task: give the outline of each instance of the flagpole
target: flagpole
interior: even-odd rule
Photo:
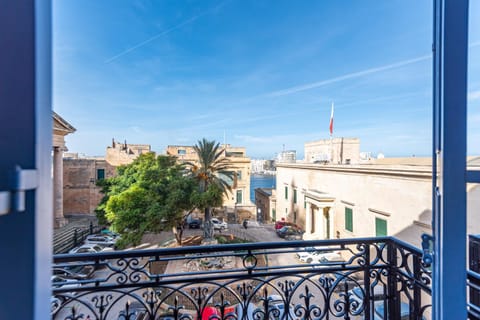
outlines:
[[[330,135],[330,162],[333,163],[333,130],[334,112],[334,103],[332,100],[331,109],[331,114],[329,127]]]

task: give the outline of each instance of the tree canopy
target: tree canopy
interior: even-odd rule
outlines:
[[[117,176],[105,180],[102,185],[105,196],[97,210],[100,221],[108,221],[114,230],[122,235],[120,246],[128,244],[139,244],[145,232],[158,232],[167,229],[181,227],[185,218],[185,212],[189,212],[203,202],[208,202],[207,194],[203,195],[198,190],[198,184],[192,179],[186,175],[184,167],[176,163],[176,158],[168,156],[156,156],[152,153],[141,154],[132,164],[119,167]],[[212,196],[211,192],[216,193],[212,189],[209,196]]]
[[[222,206],[223,202],[223,196],[230,188],[227,178],[233,180],[233,172],[228,171],[229,165],[228,160],[222,157],[223,151],[217,143],[203,139],[194,147],[199,157],[199,161],[195,163],[178,164],[176,156],[157,156],[153,153],[142,154],[130,164],[118,167],[116,176],[97,182],[102,188],[104,197],[96,210],[100,224],[110,224],[113,230],[121,234],[123,239],[117,244],[121,247],[130,244],[136,245],[140,243],[143,236],[146,232],[157,232],[172,229],[176,237],[177,242],[181,244],[184,224],[187,216],[195,209],[205,210],[206,238],[211,237],[213,232],[210,221],[210,208]]]

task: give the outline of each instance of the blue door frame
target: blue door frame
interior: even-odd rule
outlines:
[[[468,41],[468,0],[434,0],[434,44],[433,75],[434,79],[433,104],[433,205],[434,255],[433,284],[433,307],[434,319],[442,320],[453,319],[467,319],[466,298],[466,192],[467,120],[467,63]]]

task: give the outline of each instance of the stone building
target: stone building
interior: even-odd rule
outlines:
[[[431,233],[432,201],[432,187],[431,158],[386,158],[376,159],[364,164],[350,165],[311,163],[277,163],[276,210],[278,220],[283,217],[302,226],[305,230],[304,239],[321,239],[363,237],[390,235],[419,246],[421,241],[420,237],[422,233]],[[480,206],[480,187],[472,185],[468,189],[469,233],[478,233],[480,229],[479,218],[475,218],[473,214]],[[476,159],[470,159],[469,166],[478,168]]]
[[[355,164],[359,163],[360,155],[360,140],[357,138],[348,138],[338,137],[340,138],[324,139],[305,143],[305,162],[312,163],[319,163],[346,164]]]
[[[63,160],[64,167],[63,184],[63,210],[65,215],[82,214],[93,214],[95,209],[103,197],[100,187],[96,184],[98,180],[113,177],[116,173],[116,168],[121,165],[126,165],[132,162],[141,154],[151,152],[151,146],[144,144],[132,144],[122,143],[112,140],[112,145],[107,147],[105,158],[101,157],[82,157],[77,154],[66,154]]]
[[[264,223],[276,221],[276,189],[272,188],[257,188],[253,191],[255,191],[255,203],[257,207],[257,220]]]
[[[234,210],[236,216],[238,210],[244,209],[249,212],[244,218],[254,218],[255,209],[249,198],[250,192],[250,173],[251,166],[250,159],[246,155],[246,149],[243,147],[233,147],[228,144],[220,146],[225,149],[225,157],[228,159],[232,166],[232,171],[235,171],[235,177],[234,181],[231,181],[232,190],[224,196],[224,205],[227,212],[231,212]],[[166,153],[177,157],[179,161],[186,162],[193,162],[198,161],[198,157],[192,146],[171,145],[167,147]]]
[[[116,141],[112,138],[112,145],[107,147],[106,152],[105,160],[111,165],[116,166],[125,165],[129,164],[141,154],[151,152],[151,146],[147,144],[127,144],[127,142],[121,143]]]
[[[53,139],[52,143],[53,149],[53,196],[54,226],[59,227],[65,224],[66,222],[64,215],[63,200],[63,175],[63,153],[68,150],[65,144],[65,136],[76,131],[76,129],[69,123],[57,114],[58,113],[53,112]]]

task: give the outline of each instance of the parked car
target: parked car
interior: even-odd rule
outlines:
[[[83,280],[88,279],[92,277],[94,271],[94,267],[90,266],[72,265],[73,266],[58,267],[54,267],[53,270],[52,274],[55,275],[60,276],[64,278],[71,279]]]
[[[59,276],[52,276],[51,279],[52,287],[61,288],[71,289],[75,289],[81,286],[81,284],[76,280],[63,278]]]
[[[148,312],[146,308],[143,304],[138,301],[134,301],[129,304],[128,314],[126,314],[126,310],[121,310],[118,315],[118,319],[140,320],[145,320],[150,319]]]
[[[188,224],[189,228],[192,229],[197,229],[201,227],[202,225],[202,220],[200,219],[191,219],[189,223]]]
[[[303,231],[292,226],[285,226],[278,230],[277,231],[277,235],[282,238],[284,238],[287,240],[302,240],[303,238]]]
[[[213,227],[214,230],[221,230],[228,229],[228,225],[227,223],[216,218],[212,218],[211,220]]]
[[[62,304],[62,300],[55,296],[51,296],[50,301],[51,299],[51,316],[53,316],[57,313],[60,308]]]
[[[110,230],[105,228],[106,229],[102,229],[100,233],[102,235],[108,236],[114,239],[119,240],[117,239],[121,238],[119,234]]]
[[[85,241],[85,244],[95,244],[100,245],[104,247],[114,247],[117,241],[117,239],[104,235],[88,235]]]
[[[284,316],[285,312],[285,302],[283,298],[279,295],[273,294],[268,296],[269,302],[269,315],[268,320],[274,320],[285,319],[288,318]],[[295,315],[294,315],[293,311],[294,309],[292,304],[288,309],[289,315],[290,315],[289,319],[296,319]],[[256,309],[254,312],[258,312],[262,311],[264,312],[261,307]]]
[[[216,308],[215,307],[207,306],[202,311],[202,313],[201,320],[218,319],[220,319],[220,314]]]
[[[385,303],[381,302],[375,304],[373,320],[384,320],[385,308]],[[400,304],[400,320],[407,320],[411,319],[410,316],[410,307],[408,303],[402,302]],[[422,316],[421,320],[426,320],[426,318]]]
[[[299,226],[294,223],[282,220],[280,221],[276,221],[275,224],[275,229],[276,231],[280,229],[285,226],[290,226],[294,227],[298,229],[302,229]]]
[[[340,254],[337,252],[335,252],[327,250],[315,250],[311,251],[301,251],[296,253],[297,258],[302,262],[309,263],[318,263],[325,260],[330,261],[344,261]]]
[[[352,289],[348,291],[351,303],[351,304],[355,309],[362,308],[364,309],[365,297],[364,292],[365,288],[362,288],[357,286]],[[374,287],[373,294],[374,295],[370,297],[375,301],[383,301],[385,298],[384,289],[382,285],[378,285]],[[355,304],[352,302],[356,302]]]
[[[91,253],[108,252],[113,251],[113,248],[107,247],[103,247],[96,244],[85,244],[83,245],[75,248],[69,251],[70,254],[74,254]]]

